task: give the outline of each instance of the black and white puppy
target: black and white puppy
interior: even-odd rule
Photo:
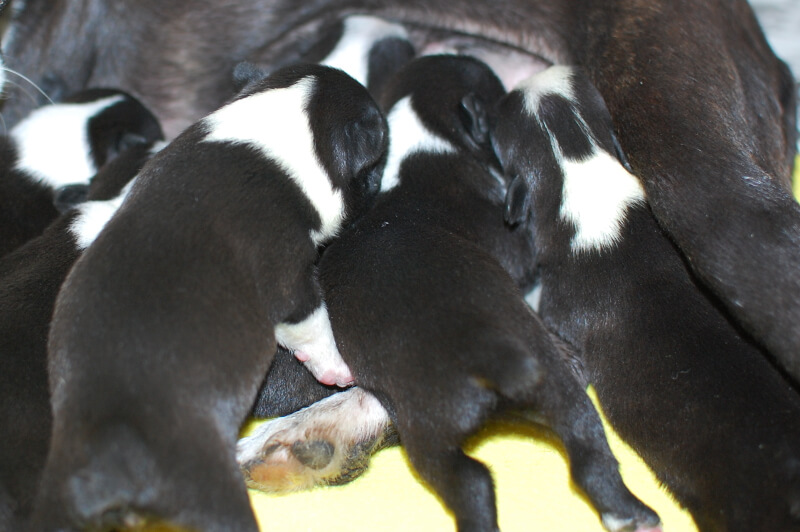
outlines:
[[[488,169],[493,157],[487,143],[488,124],[481,102],[495,102],[504,92],[502,84],[484,64],[464,56],[431,56],[413,61],[390,81],[382,101],[388,113],[391,136],[388,160],[381,193],[374,207],[349,230],[327,248],[320,261],[320,277],[340,350],[362,389],[374,393],[389,413],[413,465],[455,514],[459,530],[497,530],[494,488],[489,470],[463,453],[460,446],[495,413],[520,409],[532,418],[540,416],[562,437],[571,459],[573,477],[598,509],[608,530],[655,530],[660,519],[627,490],[617,470],[617,464],[606,443],[598,415],[567,362],[567,355],[555,342],[523,300],[516,278],[523,268],[517,259],[527,247],[524,235],[511,235],[502,222],[504,186]]]
[[[76,230],[85,225],[82,220],[105,212],[110,214],[121,199],[112,199],[139,170],[150,155],[151,142],[131,147],[102,168],[92,180],[86,203],[56,219],[43,233],[0,259],[0,432],[4,435],[0,443],[0,531],[9,532],[23,530],[30,515],[49,444],[52,424],[47,368],[47,334],[58,291],[70,268],[91,239],[90,235],[82,234]]]
[[[580,353],[610,422],[655,471],[658,477],[691,512],[702,531],[770,530],[787,532],[800,530],[800,395],[771,365],[761,351],[728,317],[720,304],[698,283],[673,242],[664,233],[651,212],[640,181],[628,171],[612,132],[611,118],[598,91],[579,70],[555,66],[521,84],[502,101],[492,140],[506,174],[514,179],[509,187],[506,217],[512,223],[532,225],[541,280],[540,313],[545,322]]]
[[[36,109],[12,129],[7,137],[0,138],[0,256],[4,255],[40,233],[58,216],[59,212],[84,199],[89,181],[99,168],[128,148],[136,144],[152,142],[162,138],[160,126],[153,115],[136,99],[124,92],[110,89],[89,89],[67,98],[61,102]]]
[[[36,530],[128,527],[156,522],[201,531],[258,530],[234,455],[236,437],[279,343],[292,350],[318,378],[330,384],[348,384],[353,378],[337,351],[315,273],[318,246],[327,243],[378,189],[387,141],[386,120],[365,89],[342,71],[313,64],[283,69],[264,79],[254,79],[234,100],[184,132],[145,166],[125,201],[70,272],[57,301],[48,345],[54,420],[53,436],[34,517]]]
[[[375,98],[380,94],[385,83],[401,67],[414,57],[415,51],[403,26],[375,17],[356,15],[335,22],[315,45],[303,55],[302,59],[341,69],[365,86]],[[252,413],[257,418],[285,416],[335,393],[339,389],[322,385],[290,356],[286,356],[285,350],[280,347],[261,388]],[[272,489],[285,490],[314,485],[320,482],[343,482],[344,478],[334,459],[335,448],[327,442],[313,441],[294,441],[288,448],[277,445],[269,463],[260,471],[269,478]],[[346,467],[348,479],[353,477],[355,464],[363,464],[370,456],[369,450],[365,448],[360,456],[351,456],[351,465]],[[236,73],[245,74],[259,68],[248,63],[237,66]],[[334,472],[335,479],[328,478],[320,464],[326,459],[327,471]],[[304,471],[306,465],[314,467]],[[257,482],[253,485],[265,486]]]

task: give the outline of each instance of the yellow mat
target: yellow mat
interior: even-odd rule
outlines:
[[[395,447],[379,452],[364,475],[348,485],[322,488],[285,495],[269,495],[251,491],[251,501],[262,530],[273,532],[318,531],[322,532],[401,531],[455,531],[454,519],[441,502],[415,474],[401,448]],[[560,444],[543,432],[527,431],[494,424],[473,440],[468,449],[469,454],[487,464],[492,471],[496,484],[500,527],[505,532],[537,530],[547,532],[599,532],[604,530],[597,514],[576,487],[570,483],[566,456]],[[628,488],[660,515],[665,532],[697,532],[696,527],[690,515],[679,507],[658,483],[639,457],[618,437],[604,420],[611,448],[621,465],[621,472]],[[800,199],[800,156],[795,171],[795,195]]]

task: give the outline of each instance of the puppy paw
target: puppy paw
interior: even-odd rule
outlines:
[[[354,378],[349,368],[342,358],[336,345],[325,305],[321,306],[302,321],[297,323],[280,323],[275,328],[276,341],[283,346],[293,352],[294,356],[305,365],[308,370],[323,384],[345,387],[353,384]]]
[[[338,350],[333,353],[328,349],[324,349],[317,355],[312,355],[303,350],[294,350],[293,354],[315,377],[321,383],[327,385],[335,385],[341,387],[346,387],[354,384],[354,378],[349,368],[340,357]]]
[[[271,492],[284,492],[310,488],[319,485],[336,485],[351,481],[365,470],[373,453],[394,442],[393,429],[386,412],[375,398],[357,387],[322,400],[294,414],[264,423],[249,436],[241,439],[237,445],[237,458],[249,488]]]
[[[614,513],[609,512],[602,514],[601,518],[604,526],[609,532],[662,532],[661,524],[659,518],[653,513],[649,512],[639,516],[631,517],[622,517]]]

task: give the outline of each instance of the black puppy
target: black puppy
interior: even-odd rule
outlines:
[[[59,215],[59,207],[63,210],[84,198],[89,181],[99,168],[130,147],[162,138],[161,128],[155,118],[139,101],[124,92],[108,89],[88,89],[65,99],[61,102],[37,109],[11,130],[9,136],[0,138],[0,257],[42,232]]]
[[[314,270],[318,246],[329,241],[378,189],[387,138],[385,119],[365,89],[341,71],[310,65],[283,69],[262,80],[254,79],[233,101],[187,130],[147,164],[121,207],[74,266],[59,295],[50,332],[49,353],[54,421],[53,437],[34,518],[36,530],[130,527],[155,522],[204,531],[257,530],[243,480],[234,460],[235,438],[279,343],[291,349],[320,380],[343,385],[353,379],[338,355]]]
[[[70,268],[87,243],[84,237],[79,245],[78,236],[74,230],[82,218],[101,211],[111,213],[120,200],[111,199],[139,170],[150,154],[151,143],[144,143],[128,149],[102,168],[92,180],[88,193],[88,203],[63,215],[50,225],[42,234],[0,259],[0,433],[4,435],[0,441],[0,531],[9,532],[23,530],[25,521],[29,516],[49,445],[52,422],[47,370],[47,335],[57,293]]]
[[[509,187],[506,219],[533,227],[541,281],[540,313],[545,322],[580,353],[611,423],[645,460],[661,480],[691,512],[702,531],[800,530],[800,398],[743,332],[730,322],[719,304],[696,281],[672,241],[664,235],[649,208],[641,183],[623,167],[623,159],[612,133],[611,118],[599,93],[579,70],[555,66],[523,83],[503,100],[492,140],[507,175],[514,178]]]
[[[492,159],[486,142],[487,122],[480,103],[496,101],[504,92],[501,83],[487,67],[476,60],[457,56],[432,56],[414,61],[391,81],[382,101],[389,112],[391,138],[381,194],[372,210],[326,249],[320,261],[320,277],[340,350],[363,389],[373,393],[388,410],[413,465],[441,496],[454,513],[460,530],[497,530],[493,482],[486,468],[460,451],[464,440],[498,412],[521,409],[531,418],[541,416],[562,438],[570,455],[573,478],[595,504],[609,530],[646,530],[658,526],[658,517],[626,490],[605,440],[598,415],[568,365],[566,353],[559,348],[523,300],[516,281],[523,269],[517,258],[527,243],[522,235],[510,235],[502,221],[504,186],[487,168]]]

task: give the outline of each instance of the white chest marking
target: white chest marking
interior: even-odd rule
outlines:
[[[561,218],[575,224],[576,232],[571,243],[572,251],[585,251],[612,246],[618,241],[628,208],[635,204],[645,202],[645,195],[639,180],[624,169],[614,157],[604,151],[596,150],[591,157],[583,161],[561,160],[562,168],[564,172],[563,196],[560,211]]]
[[[88,103],[78,104],[55,104],[42,107],[32,112],[9,132],[17,146],[19,157],[16,167],[31,174],[44,184],[54,188],[73,183],[87,183],[97,170],[91,157],[87,123],[91,118],[124,98],[120,94]]]
[[[405,97],[395,104],[387,118],[390,134],[390,140],[386,166],[381,185],[381,192],[387,191],[398,185],[400,180],[400,167],[404,159],[416,152],[447,153],[455,153],[456,149],[449,142],[429,131],[419,119],[417,115],[412,109],[410,97]]]
[[[84,203],[77,207],[79,214],[73,222],[70,229],[74,236],[80,250],[88,248],[108,222],[120,207],[131,188],[134,181],[131,181],[116,198],[104,201],[91,201]]]
[[[314,138],[304,108],[313,88],[313,80],[307,77],[290,87],[262,92],[233,102],[217,111],[205,119],[210,131],[203,141],[212,142],[226,142],[247,144],[260,150],[266,158],[276,162],[302,190],[319,214],[322,222],[320,229],[311,231],[311,239],[318,245],[332,238],[340,228],[344,213],[344,202],[341,192],[333,187],[325,169],[320,165],[314,146]]]
[[[342,37],[335,47],[321,63],[321,64],[343,70],[363,85],[367,85],[369,53],[373,45],[381,39],[392,37],[407,39],[407,33],[403,27],[374,17],[357,15],[348,17],[344,23],[344,29]]]

